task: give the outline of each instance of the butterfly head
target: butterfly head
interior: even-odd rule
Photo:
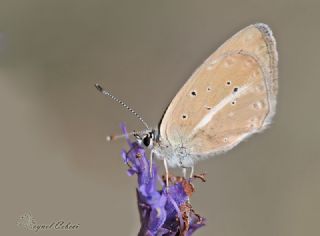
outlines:
[[[156,131],[154,130],[150,130],[152,131],[148,131],[140,135],[141,134],[135,133],[134,135],[138,143],[143,146],[147,148],[152,149],[155,141],[156,141]]]

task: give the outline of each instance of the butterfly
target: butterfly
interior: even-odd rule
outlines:
[[[204,62],[192,75],[178,92],[169,105],[163,115],[157,129],[150,129],[147,123],[132,109],[119,99],[103,89],[100,85],[96,84],[98,90],[121,104],[137,116],[147,129],[141,135],[136,132],[132,133],[142,145],[151,149],[151,162],[154,155],[163,161],[168,176],[168,167],[191,168],[191,177],[193,173],[193,167],[196,162],[229,150],[253,134],[263,131],[271,122],[276,110],[276,99],[278,88],[278,56],[275,39],[271,30],[266,24],[258,23],[244,28],[229,39],[212,54]]]

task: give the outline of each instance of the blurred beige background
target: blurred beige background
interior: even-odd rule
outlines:
[[[0,235],[34,235],[35,233],[16,226],[17,218],[24,213],[31,213],[38,223],[44,224],[60,219],[81,225],[77,231],[42,231],[37,235],[136,235],[139,223],[135,200],[135,178],[126,176],[126,167],[122,162],[119,154],[122,147],[126,147],[124,141],[105,143],[106,134],[119,133],[119,123],[125,120],[130,130],[142,128],[141,124],[123,108],[100,95],[93,86],[98,81],[132,106],[152,125],[157,124],[165,108],[180,87],[203,60],[228,38],[242,28],[252,23],[263,22],[270,25],[277,39],[280,58],[280,85],[278,111],[272,127],[262,134],[256,135],[230,152],[198,164],[196,172],[208,172],[207,184],[198,183],[192,202],[197,211],[207,218],[209,224],[195,235],[252,236],[286,236],[319,235],[320,206],[319,111],[320,1],[261,0],[225,1],[194,0],[74,1],[54,1],[32,0],[27,1],[1,0],[0,5],[0,106],[1,111],[0,134],[0,178],[1,190],[0,217]]]

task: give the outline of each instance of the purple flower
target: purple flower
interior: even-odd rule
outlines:
[[[159,177],[156,165],[153,163],[152,170],[152,175],[150,175],[150,164],[143,147],[136,142],[131,142],[128,136],[125,125],[121,125],[122,131],[126,136],[127,143],[130,147],[129,151],[122,150],[122,156],[124,163],[128,165],[129,168],[127,172],[129,176],[136,174],[138,179],[138,186],[136,190],[137,194],[138,207],[140,216],[141,227],[138,236],[189,236],[199,228],[205,225],[205,219],[196,213],[189,202],[189,198],[194,190],[191,180],[187,180],[181,177],[170,176],[170,184],[167,190],[164,181]],[[158,188],[159,184],[162,188]]]

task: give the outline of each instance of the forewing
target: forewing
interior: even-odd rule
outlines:
[[[230,149],[246,137],[265,128],[270,122],[275,110],[277,87],[277,55],[274,39],[270,30],[266,25],[258,24],[247,27],[238,33],[230,39],[206,60],[179,91],[169,106],[162,120],[160,127],[160,137],[173,145],[186,145],[192,153],[201,156]]]

